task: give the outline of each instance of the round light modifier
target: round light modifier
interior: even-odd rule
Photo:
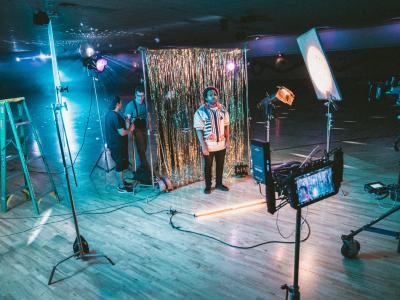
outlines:
[[[331,94],[333,85],[332,80],[331,72],[328,64],[323,54],[319,49],[312,45],[307,51],[307,55],[306,57],[308,65],[311,78],[318,90],[325,95]]]

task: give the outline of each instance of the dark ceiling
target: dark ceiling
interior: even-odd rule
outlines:
[[[139,46],[152,47],[208,46],[224,44],[239,44],[257,37],[264,39],[273,39],[281,35],[298,35],[313,27],[346,28],[373,26],[398,21],[400,16],[400,0],[335,0],[271,1],[243,0],[238,1],[212,0],[183,1],[179,0],[163,1],[133,1],[87,0],[83,1],[69,0],[3,0],[0,15],[1,20],[0,35],[0,53],[16,54],[29,51],[39,51],[48,52],[48,40],[46,27],[33,25],[32,18],[34,12],[46,11],[52,20],[58,55],[74,54],[82,43],[88,43],[100,51],[127,51],[135,49]]]

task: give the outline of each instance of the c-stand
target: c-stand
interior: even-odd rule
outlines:
[[[80,234],[76,211],[72,192],[66,160],[60,131],[59,118],[63,124],[62,108],[66,108],[65,102],[64,104],[57,103],[52,105],[58,140],[63,163],[69,196],[72,213],[76,235],[76,242],[74,243],[78,245],[78,251],[74,250],[73,254],[57,263],[52,269],[48,283],[48,285],[53,284],[52,280],[55,272],[58,266],[69,259],[73,257],[84,260],[89,258],[104,257],[113,265],[115,264],[110,258],[105,255],[101,254],[90,254],[88,250],[88,246],[85,241],[85,249],[83,243],[84,239]]]
[[[62,87],[60,80],[57,62],[55,48],[52,26],[51,20],[48,25],[48,32],[50,48],[52,59],[52,65],[54,84],[56,95],[56,104],[52,104],[52,108],[54,117],[59,145],[65,173],[69,196],[76,235],[76,240],[73,249],[73,254],[57,263],[52,269],[48,283],[49,285],[53,283],[52,280],[55,272],[58,266],[72,257],[76,257],[79,259],[84,259],[98,257],[104,257],[113,265],[114,265],[113,261],[107,256],[100,254],[89,254],[89,247],[84,238],[80,235],[78,222],[69,176],[68,168],[65,155],[63,140],[61,135],[60,124],[61,123],[67,148],[76,185],[77,183],[68,140],[65,128],[62,112],[63,108],[67,109],[66,103],[62,101],[62,92],[68,91],[68,87]]]

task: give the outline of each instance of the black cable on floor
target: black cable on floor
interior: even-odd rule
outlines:
[[[31,231],[38,228],[42,226],[53,224],[61,222],[68,220],[72,218],[72,216],[70,216],[68,217],[60,220],[48,222],[34,226],[22,231],[16,232],[9,234],[4,235],[0,235],[0,238],[13,236],[16,235],[21,234],[26,232]]]
[[[80,212],[79,211],[77,215],[85,214],[89,212],[105,209],[128,205],[132,204],[132,200],[130,200],[123,203],[96,208]],[[0,217],[0,220],[9,220],[28,219],[39,219],[43,217],[41,216],[24,216],[20,217]],[[142,198],[135,198],[135,199],[134,203],[139,202],[142,200],[147,202],[150,198],[151,201],[157,198],[160,194],[161,193],[157,193],[157,194],[150,197]],[[63,216],[67,216],[72,214],[70,213],[65,213],[61,214],[57,214],[49,216],[49,218]]]
[[[211,239],[220,243],[226,246],[233,247],[231,248],[246,250],[255,248],[263,245],[275,243],[282,244],[293,244],[296,242],[292,241],[290,242],[286,241],[275,241],[273,240],[264,242],[250,246],[239,246],[231,244],[212,236],[198,232],[193,231],[184,229],[183,230],[180,226],[176,226],[173,221],[173,217],[178,214],[181,213],[175,210],[171,210],[170,213],[171,213],[169,222],[172,228],[182,232],[188,233]],[[299,242],[304,242],[310,237],[311,233],[311,229],[309,224],[307,220],[303,218],[302,218],[306,224],[308,228],[308,233],[306,237]]]
[[[168,212],[171,210],[167,209],[166,209],[154,212],[148,212],[145,210],[140,206],[138,206],[133,203],[129,203],[125,204],[121,204],[116,206],[121,206],[114,209],[108,211],[100,212],[93,212],[105,208],[99,208],[87,211],[82,212],[77,214],[77,216],[87,215],[94,214],[106,214],[114,212],[127,207],[133,207],[141,209],[143,212],[149,215],[153,215],[158,214],[164,212]],[[70,215],[70,216],[61,220],[53,221],[31,227],[25,230],[16,232],[10,234],[4,235],[0,235],[0,238],[12,236],[24,233],[46,225],[52,224],[64,221],[72,218],[72,216],[69,212],[69,214],[64,214],[54,215],[51,217]],[[155,198],[159,196],[159,193],[155,196],[154,196],[150,198]],[[40,217],[34,217],[37,218],[42,218]],[[146,198],[147,199],[142,199],[144,200],[148,199]]]

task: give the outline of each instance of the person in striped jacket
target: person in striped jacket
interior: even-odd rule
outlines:
[[[211,188],[212,168],[214,157],[216,161],[216,183],[215,188],[223,191],[227,191],[230,189],[222,183],[222,177],[226,152],[229,151],[230,142],[229,121],[229,114],[226,108],[218,102],[219,91],[214,87],[211,86],[204,89],[203,94],[204,102],[195,113],[194,118],[194,125],[204,159],[204,168],[205,186],[204,193],[209,194],[211,193]]]

